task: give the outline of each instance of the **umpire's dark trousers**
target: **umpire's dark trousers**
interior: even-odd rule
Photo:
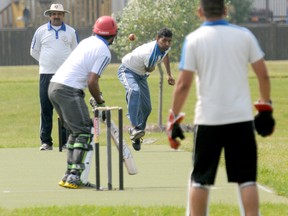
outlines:
[[[40,126],[40,136],[41,144],[45,143],[51,145],[53,144],[52,139],[51,132],[52,134],[53,118],[53,106],[50,101],[48,95],[48,89],[50,82],[51,79],[54,74],[40,74],[39,90],[40,98],[40,107],[41,111]]]

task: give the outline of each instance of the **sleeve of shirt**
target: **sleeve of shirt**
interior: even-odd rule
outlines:
[[[32,41],[30,49],[30,55],[35,59],[38,61],[39,61],[40,54],[41,48],[41,43],[40,43],[41,41],[40,40],[39,31],[37,30],[34,35]]]
[[[157,61],[157,43],[158,42],[154,41],[143,45],[142,46],[137,48],[139,55],[143,60],[145,68],[146,67],[151,67],[155,66],[155,65]]]
[[[103,72],[110,62],[111,60],[111,56],[102,55],[98,57],[93,66],[92,71],[92,72],[97,74],[97,75],[101,76]]]
[[[145,68],[146,67],[153,67],[153,63],[151,59],[152,59],[152,56],[151,56],[147,54],[145,55],[143,55],[143,60]]]
[[[146,67],[151,67],[155,66],[155,65],[157,61],[157,52],[156,47],[157,49],[156,45],[155,45],[151,54],[147,60],[147,57],[149,56],[146,55],[145,63],[144,63]]]
[[[73,38],[72,45],[71,46],[73,47],[71,47],[73,51],[79,43],[78,31],[77,33],[76,29],[74,33],[75,33],[75,34]]]
[[[251,38],[250,42],[251,44],[250,43],[251,50],[250,48],[249,62],[252,63],[253,63],[259,60],[264,57],[264,53],[260,47],[260,46],[255,36],[251,33],[250,32],[251,37],[249,38]]]
[[[181,54],[181,56],[179,66],[179,70],[185,70],[192,71],[196,71],[196,63],[194,54],[195,50],[192,46],[192,43],[187,40],[187,38],[186,38],[183,43]]]

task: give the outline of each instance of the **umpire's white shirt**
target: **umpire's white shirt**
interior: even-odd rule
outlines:
[[[108,43],[102,37],[96,36],[91,36],[79,42],[79,44],[66,60],[61,66],[52,78],[51,81],[52,82],[60,83],[64,85],[79,89],[83,89],[87,87],[88,74],[91,72],[95,73],[101,76],[104,70],[111,61],[111,55],[110,51],[108,47]]]
[[[185,39],[182,50],[182,54],[179,66],[180,70],[186,70],[196,72],[197,99],[194,122],[195,124],[210,125],[217,125],[233,123],[253,120],[253,112],[248,80],[248,63],[252,63],[263,58],[264,54],[261,50],[255,37],[248,29],[230,24],[224,20],[212,22],[206,22],[199,28],[188,35]]]
[[[70,27],[70,26],[63,23],[60,28],[55,27],[51,26],[50,22],[41,26],[37,29],[33,37],[31,46],[30,51],[31,56],[36,59],[39,63],[39,74],[54,74],[70,54],[74,50],[78,43],[78,38],[77,33],[74,28]]]
[[[171,48],[170,48],[164,52],[161,52],[159,48],[156,40],[142,45],[138,47],[131,52],[125,55],[122,59],[122,64],[134,72],[140,75],[144,75],[146,73],[145,68],[146,67],[152,67],[159,63],[163,61],[163,58],[167,55]]]

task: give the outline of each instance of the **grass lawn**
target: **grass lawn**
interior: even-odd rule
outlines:
[[[22,148],[39,147],[39,114],[40,112],[38,90],[38,66],[21,66],[17,67],[0,67],[0,117],[1,121],[0,134],[0,148]],[[288,149],[287,122],[288,116],[287,97],[288,87],[287,83],[288,71],[288,61],[269,61],[268,66],[270,72],[272,87],[272,95],[274,110],[274,116],[276,120],[276,128],[273,136],[267,138],[257,137],[259,153],[259,166],[258,181],[262,184],[272,189],[279,195],[288,197],[288,159],[287,155]],[[123,215],[184,215],[185,209],[180,207],[166,206],[157,206],[145,207],[141,206],[103,207],[99,207],[92,205],[84,205],[74,206],[70,208],[57,206],[38,208],[5,209],[0,203],[0,215],[114,215],[118,216]],[[117,71],[118,65],[109,65],[101,79],[100,87],[104,95],[107,106],[123,106],[124,114],[127,112],[125,98],[125,93],[123,88],[117,78]],[[159,107],[159,73],[153,72],[149,78],[149,82],[153,108],[152,113],[148,120],[149,127],[157,127],[159,122],[158,105]],[[261,207],[261,211],[263,215],[288,215],[288,205],[271,203],[264,203]],[[237,206],[233,206],[222,204],[212,204],[210,210],[215,216],[234,215],[239,215]],[[168,112],[171,102],[171,97],[173,89],[164,80],[162,123],[165,125]],[[195,84],[190,94],[188,103],[185,106],[183,111],[186,113],[185,124],[192,124],[194,112],[195,94]],[[168,144],[166,136],[164,132],[149,132],[147,135],[151,138],[157,140],[153,145]],[[258,89],[257,80],[251,72],[249,78],[252,96],[252,100],[256,101],[258,97]],[[182,143],[181,149],[185,151],[192,151],[192,135],[187,133],[187,137]],[[56,149],[58,143],[56,114],[54,116],[54,122],[53,137]],[[177,77],[177,64],[173,64],[172,69],[174,76]],[[129,125],[128,120],[124,116],[124,127]],[[87,91],[86,99],[88,103],[90,95]],[[124,137],[127,138],[127,133],[124,133]]]

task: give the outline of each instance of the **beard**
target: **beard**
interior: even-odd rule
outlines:
[[[61,19],[57,18],[56,18],[52,20],[51,23],[51,24],[56,26],[60,26],[62,23]]]

